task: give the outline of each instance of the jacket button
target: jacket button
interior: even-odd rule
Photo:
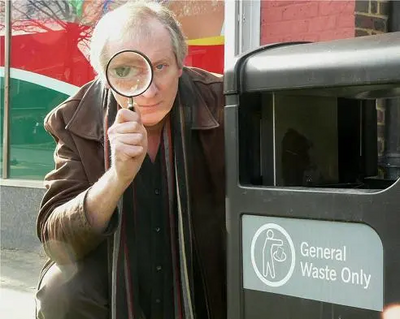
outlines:
[[[160,191],[157,187],[154,191],[155,194],[158,195],[160,194]]]

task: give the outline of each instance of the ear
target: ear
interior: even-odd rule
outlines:
[[[180,68],[178,72],[178,75],[180,78],[183,72],[183,68]]]

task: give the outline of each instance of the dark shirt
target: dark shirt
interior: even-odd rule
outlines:
[[[138,261],[139,301],[146,319],[170,319],[174,318],[172,267],[172,256],[170,242],[170,235],[167,187],[165,175],[163,172],[162,153],[160,149],[153,164],[147,155],[138,174],[135,179],[136,213]]]

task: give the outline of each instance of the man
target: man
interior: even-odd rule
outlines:
[[[78,93],[53,110],[45,119],[45,128],[54,138],[57,144],[55,152],[55,169],[45,177],[47,190],[42,202],[37,223],[38,234],[51,261],[44,267],[37,294],[37,317],[49,319],[58,318],[155,318],[226,318],[225,258],[223,107],[222,78],[202,70],[182,67],[187,50],[184,38],[177,22],[164,6],[154,3],[128,3],[105,15],[96,26],[91,43],[91,62],[99,75],[98,79],[82,87]],[[142,52],[149,58],[153,66],[154,80],[146,92],[134,98],[136,113],[126,109],[127,99],[108,88],[104,74],[106,64],[112,55],[123,49],[134,49]]]

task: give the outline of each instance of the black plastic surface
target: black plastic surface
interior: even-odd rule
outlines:
[[[400,46],[400,31],[386,34],[325,42],[301,44],[293,43],[285,43],[266,46],[244,54],[236,59],[233,65],[227,67],[225,73],[225,94],[230,94],[259,91],[276,91],[289,89],[305,89],[354,86],[374,84],[378,86],[388,84],[395,84],[400,82],[400,72],[398,65]],[[395,89],[394,94],[398,94]]]
[[[228,291],[228,319],[296,319],[300,318],[315,319],[381,319],[381,312],[294,297],[243,289],[242,264],[242,214],[367,224],[374,229],[382,241],[384,253],[384,307],[400,303],[400,256],[399,252],[400,234],[400,179],[382,182],[378,179],[373,179],[381,189],[372,189],[263,186],[257,179],[260,159],[268,162],[264,165],[268,170],[267,175],[273,167],[262,154],[262,149],[252,154],[247,147],[252,141],[245,140],[246,147],[240,148],[241,134],[239,130],[240,122],[252,122],[252,113],[240,118],[241,108],[260,113],[259,103],[263,103],[261,98],[256,96],[244,99],[245,94],[255,94],[269,92],[273,94],[289,94],[293,92],[308,95],[347,97],[366,99],[382,98],[400,95],[400,32],[381,35],[322,43],[269,45],[238,57],[234,64],[225,71],[225,89],[226,101],[225,116],[226,196]],[[363,141],[375,139],[375,132],[369,131],[363,122],[352,121],[355,127],[343,128],[347,132],[363,128]],[[264,125],[263,135],[273,135],[272,115],[268,113],[261,120]],[[345,148],[340,156],[349,169],[344,170],[346,176],[351,176],[352,165],[346,160],[350,152]],[[374,174],[376,159],[370,155],[365,163],[365,171]],[[366,153],[376,154],[376,144],[366,148]],[[375,105],[363,101],[365,107],[374,109]],[[373,112],[364,114],[359,118],[374,116]],[[246,169],[248,178],[240,180]],[[247,163],[247,167],[240,167],[240,161]],[[355,106],[344,107],[355,112]],[[259,129],[256,124],[251,130]],[[260,144],[256,138],[254,144]],[[272,185],[269,178],[266,183]]]

